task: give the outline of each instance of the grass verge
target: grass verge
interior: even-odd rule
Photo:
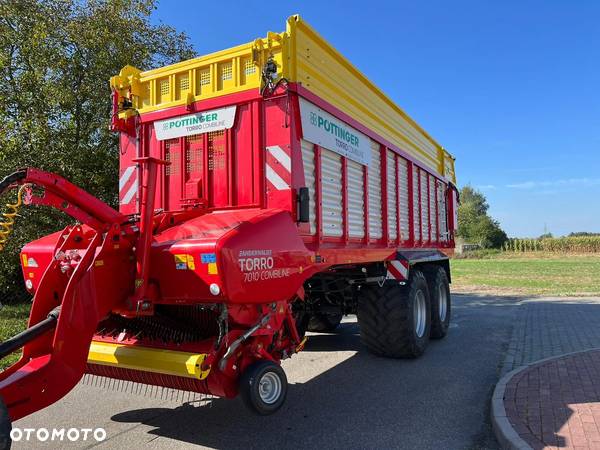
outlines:
[[[453,283],[453,290],[457,292],[484,291],[510,295],[514,294],[527,295],[570,296],[600,296],[600,256],[576,256],[549,254],[530,255],[519,257],[513,254],[484,259],[452,259],[451,264]]]

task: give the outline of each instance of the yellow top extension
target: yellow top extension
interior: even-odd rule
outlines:
[[[161,68],[143,72],[127,65],[119,75],[111,78],[111,86],[119,91],[120,95],[126,97],[131,93],[133,106],[140,114],[251,89],[259,89],[261,85],[261,69],[269,57],[273,57],[278,65],[279,76],[300,84],[324,100],[333,105],[370,129],[455,183],[454,158],[399,107],[297,15],[288,18],[286,31],[281,33],[268,32],[267,36],[246,44]],[[120,117],[126,117],[135,111],[124,111]]]

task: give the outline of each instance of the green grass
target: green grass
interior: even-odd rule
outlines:
[[[0,343],[8,338],[13,336],[22,331],[26,328],[30,309],[30,303],[22,303],[24,304],[6,305],[0,310]],[[1,370],[13,364],[20,357],[20,353],[18,352],[10,355],[0,360],[0,370]]]
[[[460,291],[497,291],[497,293],[535,295],[568,296],[600,296],[600,256],[579,256],[538,254],[525,256],[501,255],[495,258],[485,259],[452,259],[451,266],[453,289]]]

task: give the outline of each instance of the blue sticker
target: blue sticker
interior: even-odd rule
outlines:
[[[202,264],[215,263],[216,261],[216,254],[214,253],[205,253],[201,254],[201,260]]]

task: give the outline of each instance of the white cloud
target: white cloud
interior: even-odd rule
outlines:
[[[529,173],[533,172],[536,173],[553,170],[560,169],[560,167],[554,166],[540,166],[536,167],[518,167],[507,169],[506,171],[510,173]]]
[[[568,179],[563,179],[547,181],[527,181],[519,183],[509,184],[505,186],[509,188],[520,189],[548,188],[551,187],[555,188],[560,187],[569,187],[576,186],[585,187],[600,186],[600,178],[572,178]]]
[[[530,189],[536,187],[538,184],[535,182],[531,181],[527,181],[527,182],[518,183],[514,184],[509,184],[505,186],[509,188],[524,189]]]
[[[482,185],[476,186],[477,189],[482,190],[495,190],[496,188],[496,186],[494,185],[488,184],[490,185]]]

